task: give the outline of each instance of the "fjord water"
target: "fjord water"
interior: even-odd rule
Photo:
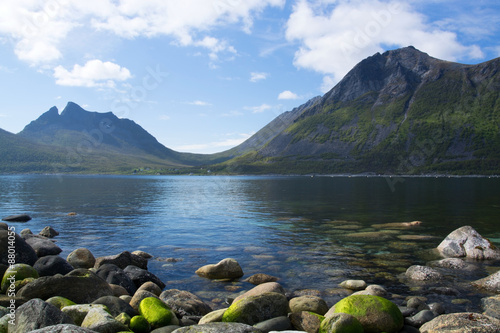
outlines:
[[[252,286],[243,282],[213,282],[194,275],[196,268],[230,257],[239,261],[247,277],[256,273],[265,273],[279,277],[282,285],[290,292],[316,288],[330,304],[345,296],[345,292],[337,287],[338,283],[346,279],[363,279],[370,284],[381,284],[393,293],[404,295],[423,293],[428,286],[406,285],[400,275],[410,266],[438,258],[433,250],[452,230],[468,224],[494,243],[500,246],[500,178],[450,178],[320,177],[238,176],[72,176],[12,175],[0,177],[0,212],[2,217],[17,213],[28,213],[34,218],[26,223],[14,223],[17,232],[29,227],[35,234],[48,224],[60,232],[56,239],[63,251],[62,256],[79,247],[89,248],[96,256],[116,254],[122,251],[144,250],[156,257],[149,262],[149,269],[167,284],[167,289],[176,288],[190,291],[220,307],[224,299]],[[460,293],[440,300],[459,310],[477,309],[477,302],[451,302],[455,298],[472,300],[481,296],[466,287]],[[496,263],[485,263],[470,279],[481,278],[497,270]],[[419,227],[389,228],[377,224],[415,221],[423,221]]]

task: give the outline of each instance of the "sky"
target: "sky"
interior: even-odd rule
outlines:
[[[226,150],[244,141],[280,114],[332,89],[354,65],[375,53],[412,45],[436,58],[470,64],[480,63],[500,56],[500,5],[497,0],[424,0],[394,1],[372,0],[113,0],[4,0],[0,2],[0,128],[17,134],[30,122],[55,105],[61,112],[69,100],[89,111],[112,112],[119,117],[134,120],[167,147],[181,152],[212,153]]]

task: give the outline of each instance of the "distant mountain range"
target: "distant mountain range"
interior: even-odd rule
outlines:
[[[164,173],[193,172],[232,173],[320,173],[324,174],[345,173],[417,174],[428,173],[463,174],[500,174],[500,58],[476,65],[467,65],[438,60],[410,46],[372,56],[359,63],[329,92],[279,116],[242,144],[225,152],[209,155],[180,153],[165,147],[144,129],[131,120],[118,118],[112,113],[89,112],[70,102],[61,113],[54,107],[29,124],[18,135],[0,130],[0,173],[33,172],[129,173],[145,170]]]

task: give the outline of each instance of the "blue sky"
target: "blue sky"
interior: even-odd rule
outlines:
[[[15,133],[55,104],[61,112],[68,101],[72,101],[91,111],[105,112],[112,111],[118,116],[134,120],[168,147],[179,151],[209,153],[226,150],[240,143],[264,126],[278,115],[328,91],[358,62],[374,53],[411,45],[437,58],[471,64],[483,62],[500,56],[500,6],[496,0],[458,1],[424,0],[420,1],[316,0],[146,0],[18,0],[0,2],[0,128]]]

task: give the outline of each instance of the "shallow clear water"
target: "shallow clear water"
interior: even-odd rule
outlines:
[[[185,289],[195,293],[216,307],[222,307],[224,298],[252,287],[246,282],[214,282],[196,276],[193,271],[202,266],[229,257],[235,258],[241,265],[247,277],[255,273],[265,273],[279,277],[282,284],[289,292],[319,294],[331,305],[347,294],[337,284],[346,279],[363,279],[370,284],[380,284],[396,295],[425,295],[431,301],[442,301],[450,311],[477,310],[480,296],[484,296],[453,277],[449,277],[442,285],[459,289],[460,295],[441,296],[428,292],[432,286],[408,284],[399,276],[410,266],[438,258],[432,250],[452,231],[464,225],[472,225],[481,234],[500,246],[500,178],[405,178],[363,177],[273,177],[233,176],[229,177],[151,176],[55,176],[21,175],[16,176],[0,176],[0,217],[22,212],[30,214],[34,220],[15,224],[17,232],[29,227],[35,234],[48,224],[60,232],[56,239],[64,257],[77,247],[87,247],[97,256],[116,254],[122,251],[144,250],[155,256],[149,263],[149,270],[157,275],[171,288]],[[498,263],[483,263],[480,268],[465,279],[472,280],[498,271]],[[376,226],[383,223],[415,221],[423,221],[421,226],[409,228],[391,228]],[[68,216],[68,212],[76,212],[77,216]]]

